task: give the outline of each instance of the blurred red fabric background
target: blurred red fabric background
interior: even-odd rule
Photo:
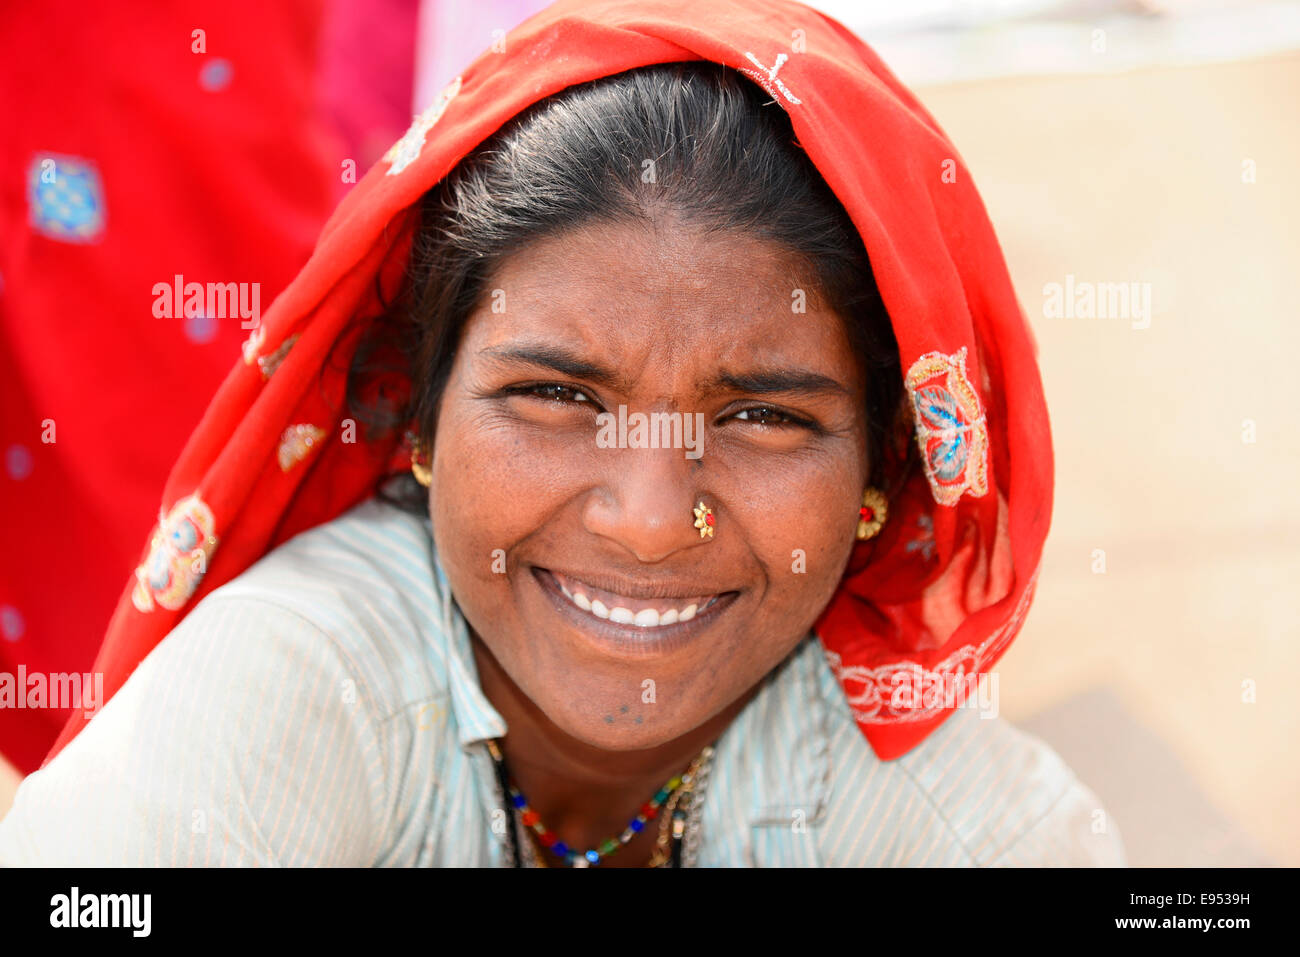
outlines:
[[[185,282],[258,284],[263,311],[303,264],[329,211],[409,123],[418,2],[298,2],[279,4],[241,2],[165,5],[7,6],[0,14],[0,485],[0,671],[54,674],[89,670],[109,618],[157,518],[166,474],[249,333],[237,315],[155,316],[153,287],[182,275]],[[24,773],[37,768],[69,714],[65,709],[0,708],[0,751]]]

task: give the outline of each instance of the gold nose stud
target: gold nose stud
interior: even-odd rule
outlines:
[[[705,505],[702,499],[694,509],[695,520],[694,527],[700,530],[700,538],[712,538],[714,534],[714,528],[716,520],[711,508]]]

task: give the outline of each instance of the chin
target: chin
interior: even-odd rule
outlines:
[[[579,690],[577,700],[549,702],[533,699],[549,720],[567,735],[592,747],[613,752],[648,750],[666,744],[698,727],[708,716],[702,712],[686,715],[667,711],[673,706],[661,702],[643,704],[639,698],[625,704],[616,704],[616,697],[607,697],[611,704],[608,708],[575,705],[579,702],[601,701],[602,696],[593,690],[590,694]]]

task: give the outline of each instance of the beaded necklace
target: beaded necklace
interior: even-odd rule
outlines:
[[[507,805],[503,810],[511,816],[514,827],[513,854],[516,868],[523,866],[518,825],[520,820],[527,829],[531,849],[534,843],[560,859],[566,867],[584,868],[596,866],[629,842],[660,814],[665,805],[655,851],[648,867],[681,866],[683,840],[688,826],[688,807],[682,804],[682,798],[689,798],[713,754],[713,746],[706,746],[683,774],[673,777],[643,805],[617,838],[610,837],[596,847],[581,853],[570,848],[542,823],[538,814],[528,804],[524,796],[509,778],[498,743],[490,738],[487,743]],[[539,867],[546,867],[543,853],[534,854]],[[520,814],[517,822],[511,810]]]

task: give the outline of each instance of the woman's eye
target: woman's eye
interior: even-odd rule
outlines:
[[[734,418],[755,423],[760,425],[775,426],[808,426],[806,421],[778,410],[767,407],[758,407],[743,410],[735,414]]]
[[[573,387],[552,383],[539,384],[517,387],[510,390],[512,393],[529,395],[558,402],[590,402],[591,400],[585,393]]]

